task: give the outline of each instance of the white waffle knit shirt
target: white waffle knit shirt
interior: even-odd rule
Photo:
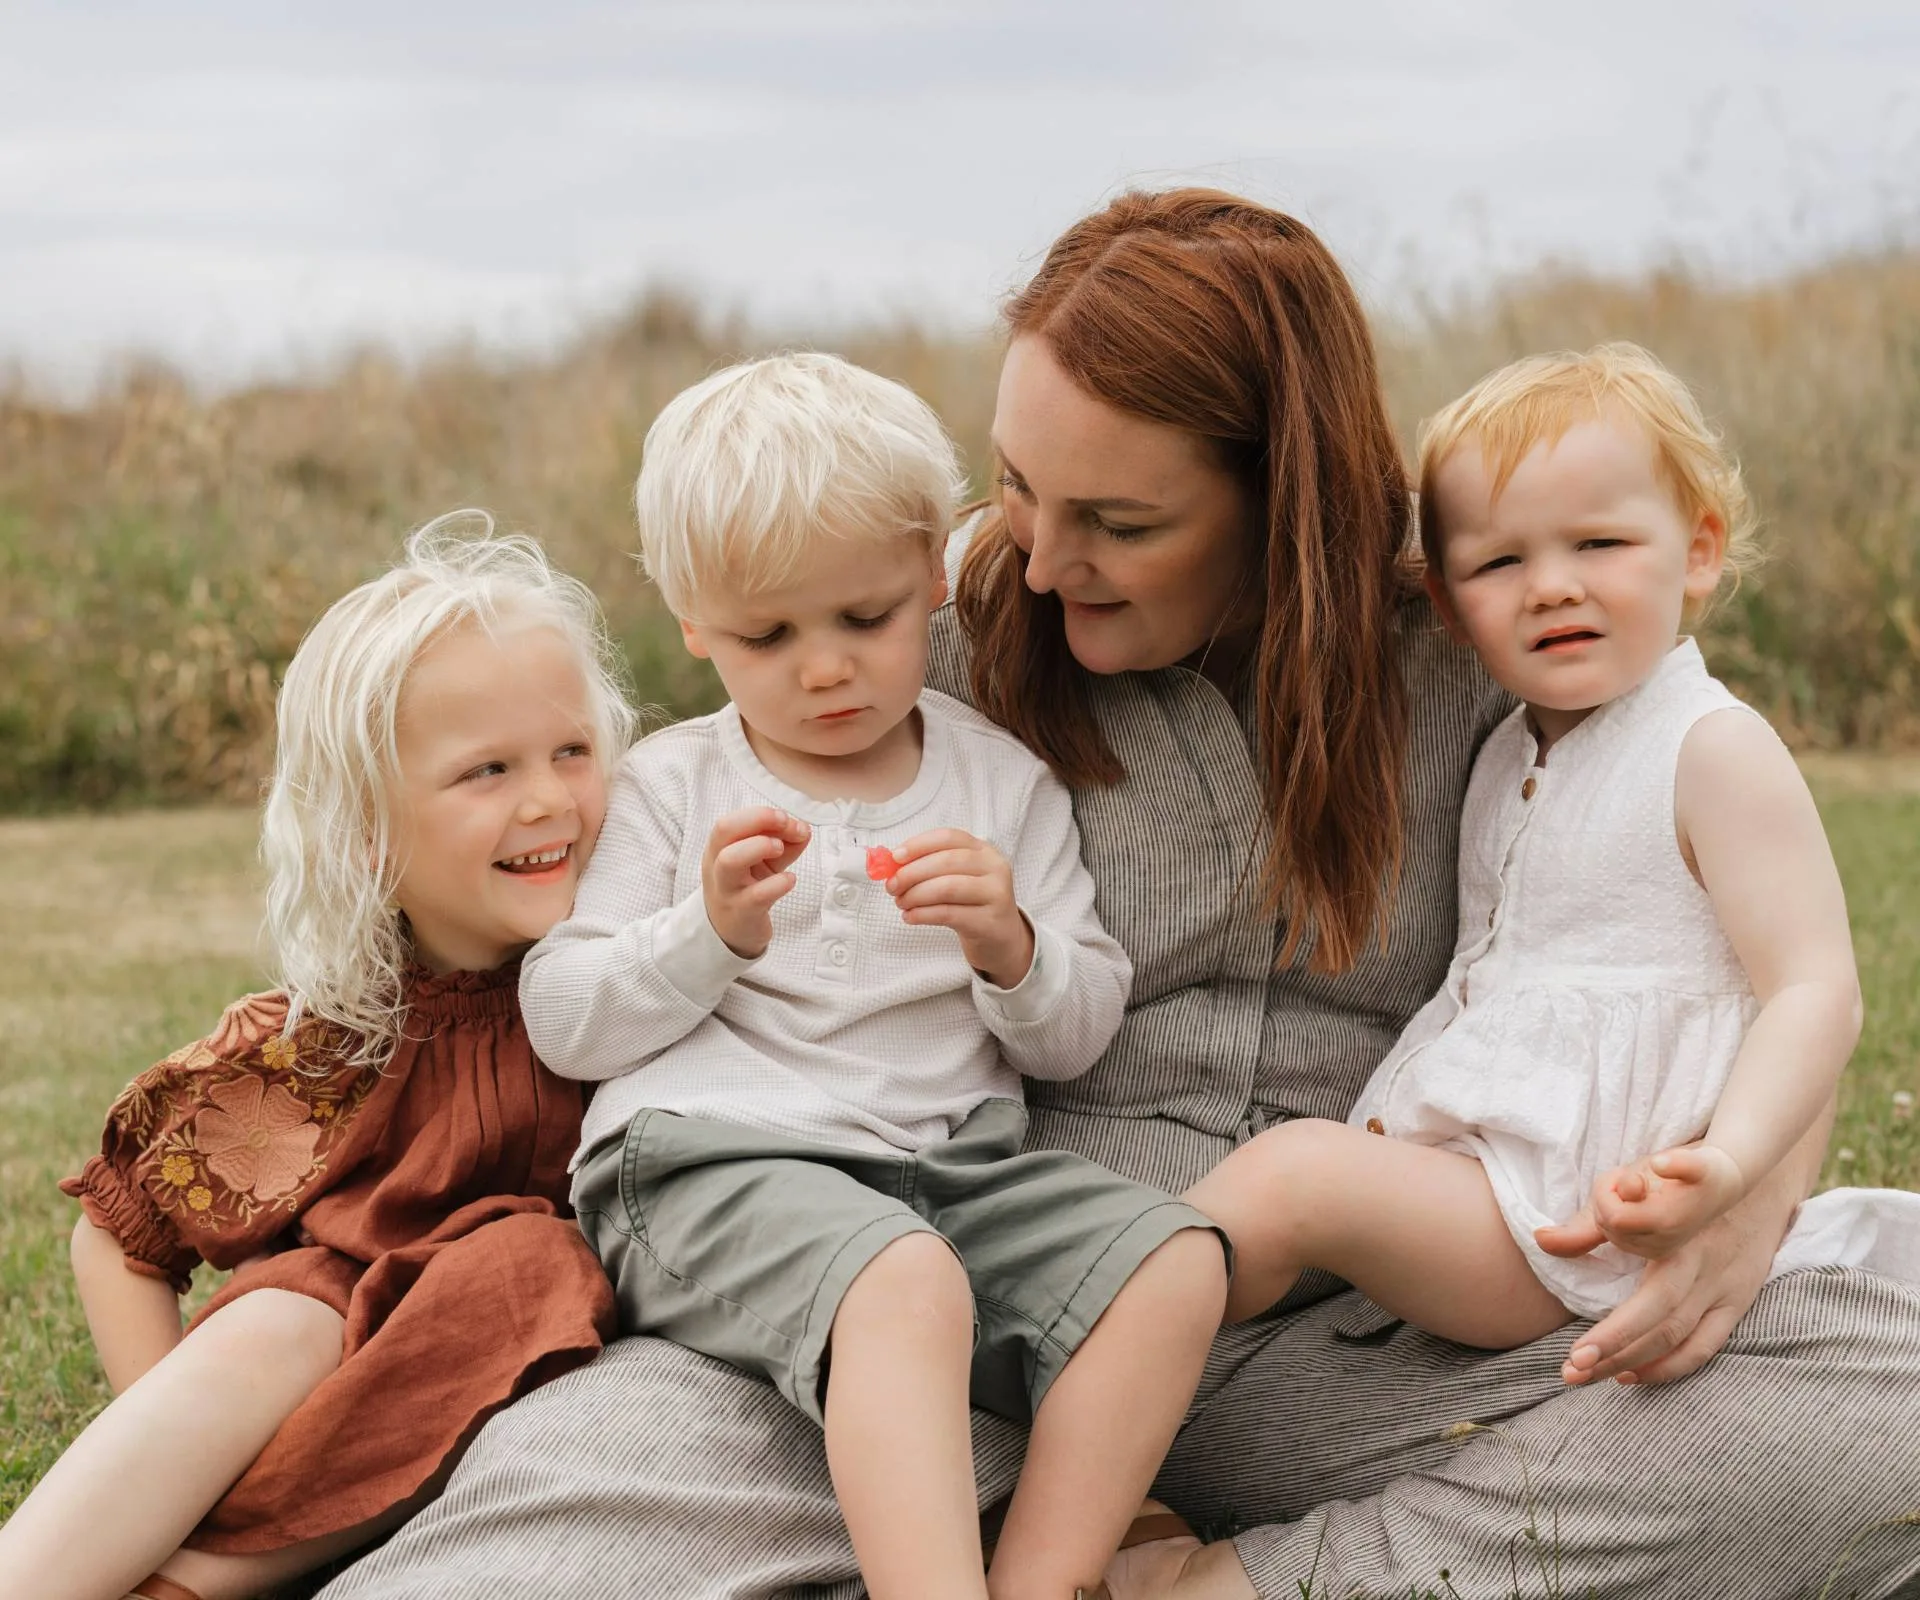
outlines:
[[[528,1033],[541,1059],[560,1076],[599,1082],[584,1121],[580,1154],[623,1128],[641,1108],[659,1108],[862,1150],[911,1151],[948,1136],[986,1098],[1022,1098],[1020,1075],[1064,1080],[1088,1071],[1119,1029],[1131,975],[1129,958],[1099,923],[1066,788],[1019,741],[958,701],[929,689],[919,699],[924,736],[919,774],[903,792],[885,801],[816,801],[775,777],[752,752],[734,707],[657,732],[633,748],[615,772],[605,821],[570,916],[527,954],[520,992]],[[1011,863],[1017,902],[1035,930],[1035,961],[1017,987],[1002,990],[972,971],[951,929],[908,925],[882,884],[867,879],[865,851],[938,828],[960,828],[993,844]],[[739,959],[716,934],[705,912],[700,867],[712,825],[727,813],[768,803],[809,822],[813,837],[793,866],[797,885],[772,908],[772,943],[757,960]]]

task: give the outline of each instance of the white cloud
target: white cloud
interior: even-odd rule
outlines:
[[[1300,210],[1380,294],[1413,269],[1447,283],[1556,253],[1619,267],[1674,249],[1749,272],[1858,234],[1913,203],[1920,143],[1920,17],[1910,5],[1615,4],[1604,13],[1499,0],[1350,0],[1335,8],[1243,0],[900,3],[896,0],[657,0],[643,7],[558,0],[536,8],[433,0],[399,9],[359,0],[290,15],[236,1],[179,8],[31,3],[9,6],[0,90],[0,351],[70,380],[129,344],[163,351],[217,377],[322,354],[342,340],[374,335],[414,348],[461,330],[539,341],[651,281],[667,277],[768,315],[845,317],[920,308],[947,320],[979,322],[1063,224],[1128,181],[1206,180]]]

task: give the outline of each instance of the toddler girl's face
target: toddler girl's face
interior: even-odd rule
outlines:
[[[1496,498],[1480,451],[1471,439],[1441,463],[1432,480],[1443,538],[1443,592],[1435,595],[1498,682],[1527,702],[1547,740],[1557,739],[1596,708],[1640,685],[1675,645],[1686,606],[1710,598],[1723,569],[1724,531],[1716,519],[1685,512],[1659,471],[1653,443],[1643,427],[1626,417],[1606,415],[1574,425],[1556,442],[1533,447]]]
[[[699,621],[681,621],[689,651],[711,660],[743,720],[759,739],[810,762],[869,757],[904,727],[924,685],[931,614],[946,596],[944,571],[919,538],[902,537],[879,542],[825,540],[800,577],[778,588],[747,594],[720,592],[698,597]]]
[[[399,702],[397,728],[400,775],[395,797],[395,849],[404,865],[394,897],[410,919],[418,958],[433,970],[484,970],[498,966],[565,917],[605,811],[605,778],[593,742],[588,688],[573,647],[549,627],[508,623],[491,633],[473,623],[456,627],[422,652],[409,671]]]

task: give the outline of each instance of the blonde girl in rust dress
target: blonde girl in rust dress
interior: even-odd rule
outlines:
[[[446,518],[415,535],[400,566],[335,603],[299,648],[280,694],[277,760],[262,831],[269,880],[267,929],[280,987],[234,1003],[211,1034],[141,1075],[111,1107],[100,1153],[63,1186],[85,1209],[73,1240],[74,1271],[114,1399],[0,1530],[0,1596],[56,1600],[235,1600],[307,1571],[387,1530],[436,1490],[461,1446],[496,1407],[595,1354],[612,1323],[606,1278],[564,1210],[584,1091],[547,1073],[531,1052],[516,1003],[519,954],[565,914],[602,818],[606,767],[628,744],[633,720],[613,677],[597,607],[584,587],[554,572],[530,540],[470,536]],[[242,1270],[182,1331],[178,1297],[197,1262]]]

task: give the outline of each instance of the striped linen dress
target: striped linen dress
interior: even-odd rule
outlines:
[[[1180,1510],[1216,1532],[1229,1532],[1262,1600],[1296,1600],[1311,1573],[1316,1596],[1442,1591],[1441,1569],[1462,1595],[1510,1593],[1509,1556],[1532,1518],[1557,1532],[1561,1592],[1665,1600],[1688,1593],[1747,1600],[1816,1594],[1857,1529],[1920,1507],[1920,1294],[1863,1271],[1825,1267],[1771,1281],[1714,1363],[1673,1387],[1564,1389],[1558,1375],[1577,1328],[1507,1353],[1474,1352],[1402,1325],[1323,1275],[1303,1282],[1276,1313],[1224,1332],[1157,1489]],[[1397,643],[1411,707],[1405,859],[1388,941],[1339,977],[1274,967],[1276,933],[1251,900],[1265,838],[1249,712],[1184,668],[1095,679],[1097,716],[1129,774],[1117,787],[1075,793],[1075,810],[1102,920],[1134,960],[1134,990],[1123,1029],[1098,1066],[1076,1081],[1029,1085],[1030,1145],[1070,1149],[1176,1193],[1257,1132],[1292,1115],[1343,1118],[1403,1027],[1443,979],[1455,940],[1455,857],[1472,753],[1511,706],[1418,601],[1405,610]],[[546,1600],[856,1600],[864,1593],[829,1481],[819,1430],[766,1385],[657,1339],[628,1339],[489,1422],[439,1501],[324,1591],[324,1600],[478,1600],[505,1592]],[[1860,1541],[1843,1592],[1886,1597],[1920,1569],[1920,1529],[1893,1528]],[[983,1506],[1008,1493],[1020,1467],[1021,1432],[979,1412],[973,1430]],[[936,619],[932,686],[967,698],[965,646],[950,606]]]

